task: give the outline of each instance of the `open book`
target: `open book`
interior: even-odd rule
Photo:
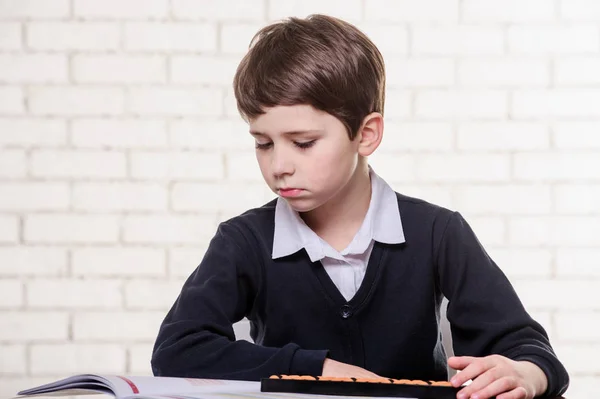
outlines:
[[[261,397],[260,382],[222,380],[161,377],[104,375],[90,374],[81,374],[18,392],[19,397],[28,396],[66,396],[99,393],[112,395],[117,399],[131,398],[142,399],[156,399],[220,398]]]

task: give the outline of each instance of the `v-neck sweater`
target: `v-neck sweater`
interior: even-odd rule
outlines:
[[[274,374],[321,375],[325,357],[365,368],[379,375],[392,378],[431,380],[447,380],[446,355],[442,344],[440,326],[440,306],[444,295],[449,301],[447,314],[451,327],[455,355],[484,356],[498,353],[514,360],[528,360],[539,366],[548,378],[547,395],[557,395],[565,391],[569,380],[567,372],[554,353],[544,328],[529,316],[507,278],[485,251],[468,224],[460,214],[415,198],[397,194],[406,242],[399,244],[375,243],[363,281],[354,297],[347,302],[329,277],[320,262],[311,262],[304,249],[285,257],[272,260],[275,200],[220,224],[200,264],[185,283],[178,298],[162,323],[153,351],[152,368],[155,375],[164,376],[258,380]],[[236,339],[232,325],[245,317],[250,321],[250,334],[255,343]]]

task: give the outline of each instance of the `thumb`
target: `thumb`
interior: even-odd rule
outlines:
[[[453,356],[448,358],[448,365],[452,368],[457,370],[461,370],[465,368],[470,364],[476,359],[475,357],[467,356]]]

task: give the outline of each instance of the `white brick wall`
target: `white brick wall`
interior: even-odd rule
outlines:
[[[462,212],[492,257],[507,274],[531,313],[544,324],[574,380],[568,399],[594,398],[599,379],[600,324],[600,181],[600,2],[593,0],[353,0],[347,1],[181,0],[0,0],[0,397],[12,397],[17,390],[68,374],[82,372],[148,374],[151,347],[158,327],[184,281],[201,260],[218,222],[272,198],[256,164],[252,139],[237,112],[231,86],[232,77],[255,32],[269,22],[286,16],[325,12],[350,20],[370,35],[382,51],[387,65],[386,126],[382,147],[372,158],[372,165],[397,190]],[[248,323],[235,325],[238,338],[248,338]]]

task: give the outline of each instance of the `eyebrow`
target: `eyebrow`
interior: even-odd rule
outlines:
[[[308,129],[306,130],[299,130],[283,132],[280,134],[287,135],[296,135],[308,133],[319,133],[325,131],[321,129]],[[267,134],[260,132],[250,130],[250,134],[254,136],[268,136]]]

